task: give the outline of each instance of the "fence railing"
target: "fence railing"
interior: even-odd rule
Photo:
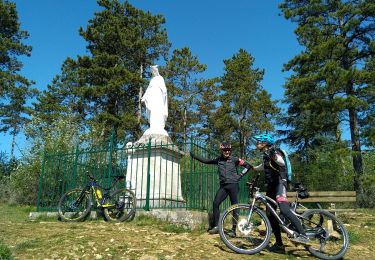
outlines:
[[[120,147],[111,140],[108,144],[87,149],[82,149],[78,146],[69,153],[45,154],[44,159],[42,173],[40,178],[37,205],[37,211],[56,211],[58,202],[62,194],[71,188],[82,187],[87,183],[88,179],[86,175],[87,171],[96,178],[101,186],[108,187],[116,175],[126,175],[126,181],[120,184],[125,187],[127,184],[134,191],[137,197],[137,207],[146,210],[160,208],[182,208],[208,211],[212,210],[212,202],[219,187],[219,183],[216,165],[206,165],[192,159],[189,154],[189,150],[205,158],[214,158],[218,156],[217,152],[206,149],[202,143],[192,139],[184,144],[177,145],[171,142],[153,141],[143,144],[130,144]],[[247,192],[245,186],[246,180],[241,180],[239,199],[241,203],[247,201]],[[223,209],[229,206],[229,198],[221,205]]]

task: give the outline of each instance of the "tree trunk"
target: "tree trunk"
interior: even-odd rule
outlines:
[[[183,123],[183,132],[184,130],[183,137],[183,142],[186,143],[187,139],[187,108],[184,108]]]
[[[360,200],[362,197],[363,193],[363,189],[361,186],[360,182],[360,178],[363,173],[363,161],[362,157],[361,150],[359,135],[359,130],[358,123],[357,112],[355,108],[349,108],[349,115],[350,131],[351,135],[352,151],[353,167],[355,172],[354,181],[354,188],[357,193],[357,197],[360,204]]]
[[[138,105],[138,115],[137,120],[138,118],[138,122],[139,126],[141,124],[142,108],[142,104],[141,100],[143,95],[143,90],[141,85],[139,89]]]
[[[14,158],[14,150],[16,139],[16,132],[15,130],[12,136],[11,151],[10,157],[10,161],[12,161]]]

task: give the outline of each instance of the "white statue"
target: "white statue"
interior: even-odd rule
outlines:
[[[168,116],[167,91],[163,77],[159,73],[157,65],[153,65],[155,66],[150,66],[152,75],[149,85],[146,91],[141,100],[141,101],[145,103],[146,108],[150,127],[145,131],[144,135],[149,135],[153,134],[164,135],[168,136],[168,133],[164,130],[166,120]]]

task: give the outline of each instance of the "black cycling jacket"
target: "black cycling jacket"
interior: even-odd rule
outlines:
[[[191,156],[195,159],[203,163],[208,164],[214,164],[218,165],[218,172],[219,176],[220,184],[237,183],[239,182],[239,181],[242,176],[238,174],[237,170],[239,166],[242,166],[249,170],[252,166],[245,161],[237,157],[231,156],[230,156],[226,159],[222,156],[212,160],[210,159],[205,159],[191,153]]]
[[[276,163],[273,161],[272,157],[274,157],[274,154],[277,153],[282,156],[282,154],[276,149],[271,149],[271,150],[264,153],[263,156],[263,161],[265,176],[265,180],[267,184],[278,184],[276,183],[287,181],[287,173],[286,166],[280,166]]]

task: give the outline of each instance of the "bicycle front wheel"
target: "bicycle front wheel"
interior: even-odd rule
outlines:
[[[135,194],[131,191],[125,188],[116,191],[111,194],[110,197],[106,198],[105,203],[103,206],[105,218],[109,221],[116,221],[121,222],[129,219],[132,220],[135,214],[136,206],[136,199]]]
[[[252,207],[247,204],[239,204],[231,206],[222,215],[219,222],[219,230],[220,236],[225,245],[235,252],[243,254],[254,254],[258,253],[268,245],[271,233],[271,225],[265,213],[257,207]]]
[[[91,199],[88,192],[84,191],[81,189],[74,189],[65,193],[61,198],[58,204],[58,214],[61,220],[70,222],[83,220],[89,214],[91,207]]]
[[[308,247],[310,253],[319,258],[328,260],[341,259],[345,254],[348,249],[349,245],[349,238],[348,233],[344,226],[342,222],[337,219],[334,215],[327,211],[318,209],[315,209],[306,211],[302,216],[303,218],[303,225],[305,229],[306,234],[310,239],[312,245]]]

